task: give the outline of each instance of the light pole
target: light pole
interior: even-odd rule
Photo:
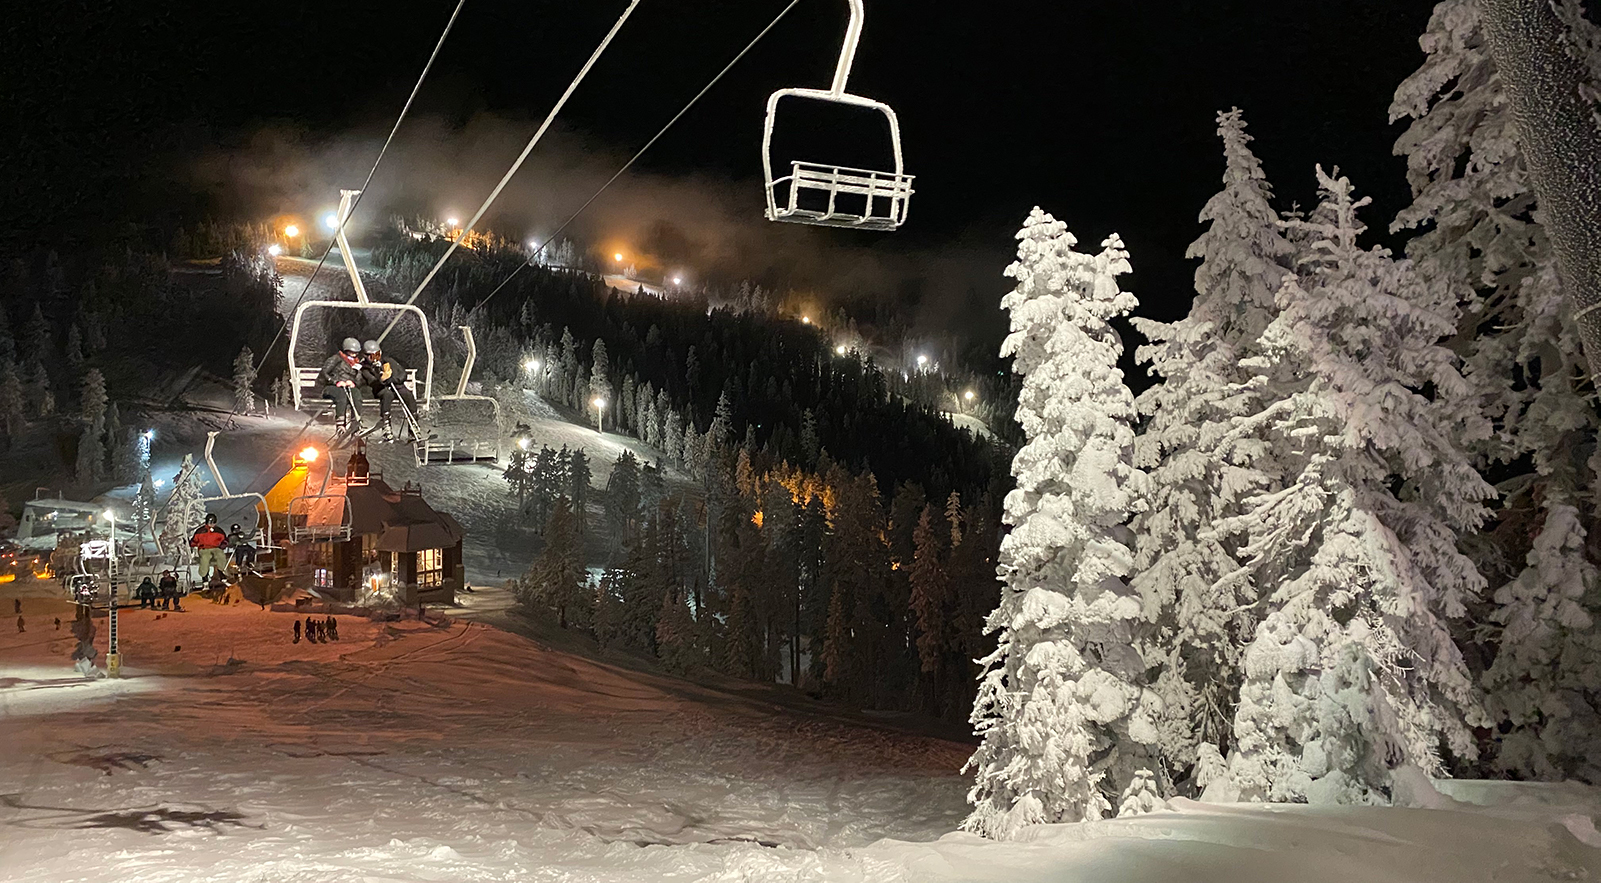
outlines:
[[[597,424],[598,430],[602,435],[604,432],[603,413],[607,403],[605,399],[597,398],[591,402],[596,409],[597,415]]]
[[[111,542],[108,557],[108,580],[109,584],[108,599],[108,649],[106,659],[107,676],[114,678],[120,677],[120,654],[118,646],[118,622],[116,570],[117,550],[115,531],[115,514],[113,510],[107,509],[104,514],[110,525]]]

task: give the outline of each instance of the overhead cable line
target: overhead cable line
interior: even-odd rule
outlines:
[[[522,263],[487,296],[469,311],[469,317],[490,300],[538,256],[580,215],[586,210],[614,183],[624,174],[682,117],[708,92],[774,27],[801,1],[792,1],[761,31],[630,159],[598,189],[548,237],[531,254],[529,260]]]
[[[282,336],[289,320],[304,299],[330,254],[344,228],[349,222],[385,157],[402,123],[405,119],[467,0],[459,0],[441,35],[427,61],[353,202],[349,213],[339,220],[328,244],[313,271],[298,295],[293,307],[284,314],[284,319],[274,337],[262,353],[256,367],[258,371],[265,362],[267,355]]]
[[[549,112],[539,128],[501,179],[467,224],[454,238],[449,247],[433,266],[405,303],[412,305],[437,273],[483,217],[547,131],[558,114],[642,0],[630,0],[629,5],[603,39]],[[398,314],[377,338],[380,344],[400,321]]]

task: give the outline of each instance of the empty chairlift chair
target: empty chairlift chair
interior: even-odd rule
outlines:
[[[774,221],[881,231],[894,230],[906,221],[914,177],[904,173],[900,133],[895,112],[887,104],[845,92],[864,20],[863,0],[849,0],[850,19],[832,85],[828,90],[789,88],[774,92],[767,103],[763,142],[763,163],[766,191],[766,218]],[[772,141],[780,100],[787,97],[865,108],[882,113],[887,120],[894,167],[892,171],[877,171],[793,160],[788,174],[774,178]]]
[[[415,456],[417,466],[496,462],[500,456],[500,440],[503,434],[499,403],[493,397],[467,394],[466,390],[476,359],[476,345],[471,327],[460,326],[467,348],[466,360],[455,393],[435,397],[431,433],[425,433],[416,441]]]

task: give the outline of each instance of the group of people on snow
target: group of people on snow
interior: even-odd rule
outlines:
[[[392,408],[397,399],[402,402],[411,417],[405,424],[410,429],[417,415],[418,403],[412,391],[404,384],[406,369],[391,357],[383,353],[378,342],[372,339],[362,343],[353,338],[346,338],[338,351],[326,361],[318,377],[323,397],[334,402],[337,426],[341,430],[361,428],[360,408],[364,391],[375,397],[379,405],[379,421],[370,431],[382,431],[384,440],[392,441],[395,435],[391,421]]]
[[[175,571],[169,569],[163,571],[158,582],[147,575],[135,590],[135,597],[139,600],[140,609],[174,610],[172,611],[183,612],[180,601],[179,582]]]

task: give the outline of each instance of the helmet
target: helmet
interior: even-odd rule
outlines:
[[[216,523],[218,519],[216,515],[209,512],[205,517],[205,523],[209,524]]]
[[[379,343],[375,340],[368,340],[362,344],[362,352],[368,354],[378,354],[381,352]]]
[[[361,351],[361,343],[353,337],[344,339],[341,345],[342,350],[349,353],[355,353]]]
[[[232,524],[230,529],[233,531],[239,531],[241,528],[240,524],[236,523]]]

